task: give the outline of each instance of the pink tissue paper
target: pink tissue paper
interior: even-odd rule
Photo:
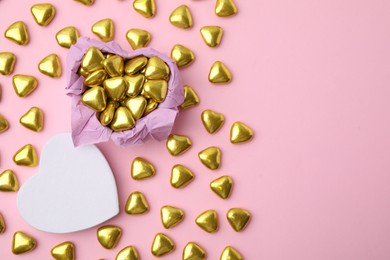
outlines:
[[[171,132],[178,113],[178,107],[184,100],[184,94],[182,80],[176,63],[167,56],[158,52],[151,48],[143,48],[132,51],[123,50],[118,44],[112,41],[107,43],[85,37],[81,37],[76,44],[71,47],[67,58],[66,71],[67,79],[66,94],[72,98],[71,119],[71,124],[73,143],[76,146],[106,142],[111,138],[115,144],[122,146],[130,146],[143,143],[150,138],[160,141],[165,140]],[[170,68],[170,78],[168,84],[168,92],[165,100],[159,105],[157,109],[141,119],[137,120],[134,128],[123,132],[115,132],[108,127],[101,125],[96,115],[96,112],[85,106],[81,101],[81,95],[85,89],[83,76],[79,76],[77,73],[83,57],[90,46],[95,46],[103,52],[117,54],[125,58],[131,58],[142,55],[148,57],[156,56],[162,59]]]

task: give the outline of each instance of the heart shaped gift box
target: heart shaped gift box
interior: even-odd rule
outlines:
[[[151,48],[142,48],[130,52],[122,49],[116,42],[102,42],[97,40],[81,37],[76,44],[72,46],[67,58],[67,81],[66,92],[72,99],[71,119],[72,137],[74,145],[76,146],[106,142],[111,138],[117,145],[124,146],[129,146],[142,143],[151,138],[160,141],[165,140],[171,132],[178,113],[178,106],[182,104],[184,100],[184,94],[182,80],[176,63],[167,56],[158,52]],[[86,52],[92,46],[96,47],[104,53],[111,53],[119,55],[125,59],[129,59],[140,56],[150,57],[157,56],[167,64],[170,70],[170,75],[168,83],[168,91],[165,100],[152,112],[136,121],[135,127],[129,130],[118,132],[114,132],[110,127],[106,127],[101,124],[96,116],[96,112],[84,105],[81,100],[81,97],[86,88],[84,84],[84,77],[78,74],[79,67]]]

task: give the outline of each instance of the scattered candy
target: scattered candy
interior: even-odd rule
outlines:
[[[188,150],[191,146],[192,144],[190,138],[186,136],[182,135],[180,135],[170,134],[167,139],[166,146],[169,152],[172,156],[177,156],[182,154]]]
[[[241,122],[236,122],[232,125],[230,133],[230,139],[231,143],[236,144],[245,142],[250,141],[253,137],[254,134],[252,129],[248,127],[248,126]]]
[[[80,36],[78,31],[75,27],[71,26],[67,27],[66,27],[57,32],[56,36],[56,40],[58,44],[62,47],[66,48],[70,48],[73,44],[77,43],[77,40]]]
[[[155,169],[153,165],[148,161],[145,159],[140,157],[136,157],[133,161],[132,163],[131,172],[132,178],[136,180],[140,180],[152,177],[155,173]]]
[[[212,170],[215,170],[219,168],[220,167],[221,159],[221,151],[219,148],[215,147],[210,147],[203,150],[200,152],[199,152],[198,156],[203,165]]]
[[[36,240],[30,236],[20,231],[18,231],[14,233],[12,246],[12,250],[13,254],[17,255],[25,253],[33,250],[36,246]]]
[[[180,208],[169,206],[163,206],[161,209],[161,218],[163,226],[167,229],[171,228],[175,226],[181,222],[184,218],[184,212]]]
[[[18,75],[14,75],[12,81],[14,89],[16,93],[19,97],[26,97],[32,93],[37,87],[38,83],[37,79],[33,76],[17,74]]]
[[[137,29],[135,28],[127,31],[126,36],[126,38],[129,43],[133,49],[134,50],[145,47],[148,45],[151,39],[151,36],[149,32],[141,29]]]
[[[227,213],[227,215],[226,215],[229,222],[233,229],[237,232],[239,232],[245,229],[249,222],[251,217],[251,213],[246,210],[241,208],[231,208]]]
[[[180,106],[181,109],[185,109],[198,105],[200,101],[198,96],[194,89],[191,87],[187,85],[185,86],[184,87],[184,97],[185,97],[184,101]]]
[[[115,248],[121,236],[121,230],[119,227],[115,226],[107,225],[108,226],[103,226],[98,229],[97,232],[97,237],[99,242],[104,248],[109,249]]]
[[[188,243],[187,243],[185,247],[184,247],[182,259],[185,260],[205,260],[206,258],[206,251],[199,245],[194,242],[190,242]]]
[[[4,34],[5,37],[10,40],[18,44],[19,45],[25,45],[29,42],[29,38],[26,26],[24,22],[22,21],[17,21],[9,26],[6,30]]]
[[[200,29],[200,30],[202,37],[205,43],[210,47],[218,47],[222,39],[223,34],[223,30],[221,27],[217,26],[205,26]]]
[[[74,254],[74,245],[72,242],[66,241],[52,248],[51,253],[54,259],[59,260],[73,260],[75,259]]]
[[[16,57],[13,53],[9,52],[0,52],[0,74],[4,75],[8,75],[12,74],[16,61]]]
[[[187,5],[182,5],[178,7],[171,13],[169,19],[171,23],[171,24],[179,28],[187,29],[192,27],[193,26],[193,22],[191,13]]]
[[[210,187],[213,192],[223,199],[228,199],[231,193],[233,182],[232,178],[229,176],[223,176],[219,178],[215,180],[214,180],[210,183]]]
[[[17,178],[15,174],[12,170],[6,170],[0,174],[0,191],[5,192],[16,192],[19,188],[19,186]]]
[[[192,64],[193,63],[195,59],[195,55],[194,54],[191,50],[184,46],[177,44],[172,48],[171,53],[171,57],[176,63],[179,68],[183,68],[188,66]]]
[[[209,233],[213,233],[217,231],[218,227],[218,216],[216,211],[214,210],[207,210],[199,215],[196,219],[196,224],[205,231]]]
[[[6,228],[4,220],[2,215],[0,212],[0,234],[4,233]]]
[[[35,167],[38,163],[38,157],[34,147],[30,144],[27,144],[17,151],[14,156],[13,159],[16,165],[23,166]]]
[[[62,72],[61,64],[59,58],[56,54],[50,54],[40,61],[38,68],[40,72],[48,76],[53,78],[57,78],[61,76]]]
[[[9,127],[8,122],[5,118],[5,117],[0,114],[0,133],[5,132]]]
[[[174,251],[175,247],[174,242],[166,235],[162,233],[157,233],[152,244],[152,246],[151,250],[153,255],[157,257],[159,257],[167,254],[173,251]]]
[[[79,2],[87,6],[93,5],[95,1],[96,0],[73,0]]]
[[[134,9],[140,14],[146,18],[149,18],[154,17],[156,10],[155,1],[153,0],[134,0],[133,5]]]
[[[149,206],[144,195],[140,192],[134,192],[130,194],[126,203],[125,210],[127,214],[132,214],[130,215],[138,214],[142,214],[148,212],[149,208]]]
[[[237,8],[233,0],[217,0],[215,8],[215,12],[217,16],[224,17],[232,16],[238,12]]]
[[[211,134],[215,133],[223,126],[225,119],[224,115],[215,111],[209,110],[210,109],[203,111],[201,115],[202,122],[208,133],[209,132]]]
[[[93,110],[98,112],[102,112],[106,107],[106,95],[103,88],[99,86],[95,87],[93,87],[87,90],[83,95],[81,99],[82,103]]]
[[[218,61],[216,61],[210,70],[209,75],[209,80],[211,83],[218,84],[226,84],[232,81],[232,76],[229,70],[222,62]]]
[[[93,33],[99,37],[102,41],[107,42],[113,40],[114,34],[114,25],[112,20],[108,18],[99,21],[94,24],[93,25],[91,29]]]
[[[135,247],[131,246],[128,246],[124,248],[117,254],[116,259],[117,260],[139,260],[139,256],[137,251]]]
[[[35,132],[39,132],[42,130],[43,126],[43,114],[42,110],[37,107],[31,107],[20,119],[20,123],[25,127]]]
[[[194,176],[192,172],[187,168],[182,165],[178,164],[174,166],[173,167],[171,173],[171,177],[170,181],[171,185],[175,188],[182,188],[186,186],[193,180]]]
[[[55,15],[55,9],[53,5],[48,3],[43,3],[45,4],[36,4],[31,7],[31,12],[37,24],[41,26],[47,26],[53,19]]]
[[[220,260],[243,260],[243,258],[237,250],[230,246],[227,246],[223,251],[221,255]]]

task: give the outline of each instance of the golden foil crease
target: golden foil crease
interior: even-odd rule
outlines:
[[[126,62],[125,69],[126,74],[131,75],[135,74],[142,70],[147,64],[148,63],[148,59],[146,57],[142,56],[141,56],[129,60]]]
[[[215,233],[218,229],[218,216],[216,211],[214,210],[207,210],[199,215],[196,219],[195,221],[198,226],[205,231],[209,233]]]
[[[171,238],[166,235],[162,233],[157,233],[153,241],[151,251],[154,256],[159,257],[163,256],[173,251],[174,251],[175,247],[174,243]]]
[[[103,226],[98,229],[97,232],[97,237],[99,242],[104,248],[109,249],[115,248],[121,236],[122,231],[120,230],[122,229],[117,226],[107,225],[108,226]]]
[[[37,79],[33,76],[17,74],[18,75],[14,75],[12,81],[14,89],[16,93],[19,97],[26,97],[32,93],[37,87],[38,83]]]
[[[227,246],[223,251],[221,255],[220,260],[243,260],[243,258],[237,250],[230,246]]]
[[[205,26],[200,29],[200,30],[202,37],[204,41],[208,46],[213,48],[219,46],[221,42],[223,34],[223,30],[221,27],[217,26]]]
[[[12,249],[13,254],[17,255],[21,254],[26,253],[35,249],[36,245],[36,240],[32,237],[27,234],[20,231],[16,231],[13,236]]]
[[[9,26],[6,30],[4,34],[5,38],[6,38],[14,42],[19,45],[26,45],[29,41],[29,37],[26,25],[23,21],[17,21]]]
[[[143,87],[145,80],[145,76],[141,74],[136,74],[138,75],[133,75],[129,76],[129,75],[124,76],[124,80],[126,81],[128,87],[127,90],[126,95],[129,97],[134,97],[138,96],[143,88]]]
[[[184,100],[182,104],[180,106],[181,109],[186,109],[195,106],[199,104],[200,100],[197,94],[193,88],[191,86],[185,85],[184,88]]]
[[[62,72],[62,69],[61,64],[59,58],[56,54],[51,54],[42,59],[38,65],[38,68],[40,72],[48,76],[53,78],[57,78],[61,76]]]
[[[107,72],[110,77],[118,77],[123,75],[124,71],[124,61],[122,57],[118,55],[112,55],[104,60],[103,63],[104,68]]]
[[[40,132],[43,128],[43,124],[44,118],[42,110],[37,107],[31,107],[20,119],[20,124],[21,124],[28,129],[29,129],[35,132]]]
[[[169,152],[172,156],[177,156],[182,154],[187,151],[191,147],[192,143],[189,137],[182,135],[170,134],[167,139],[166,146]]]
[[[126,203],[125,209],[126,213],[132,215],[143,214],[149,211],[149,206],[144,195],[140,192],[134,192],[130,194]]]
[[[101,85],[105,79],[106,79],[107,75],[106,71],[104,69],[100,69],[95,71],[94,71],[87,75],[84,81],[84,84],[88,86],[90,86]]]
[[[167,80],[169,76],[169,68],[167,64],[162,60],[158,57],[154,56],[149,59],[147,64],[146,66],[145,75],[147,79],[156,80]]]
[[[217,147],[212,146],[205,149],[200,152],[199,152],[198,156],[202,164],[206,166],[208,168],[212,170],[215,170],[219,168],[221,163],[221,150]]]
[[[139,256],[137,251],[135,247],[131,246],[128,246],[124,248],[117,254],[116,259],[117,260],[139,260]]]
[[[106,107],[104,111],[100,114],[99,119],[100,123],[104,126],[108,126],[112,121],[114,117],[116,107],[116,103],[110,102]]]
[[[0,133],[5,132],[7,129],[8,131],[9,126],[8,122],[5,117],[0,114]]]
[[[157,108],[159,103],[154,101],[155,100],[150,99],[149,98],[148,103],[145,110],[144,115],[145,116],[152,112]]]
[[[75,0],[73,1],[79,2],[87,6],[93,5],[95,1],[96,0]]]
[[[6,228],[4,220],[2,215],[0,212],[0,234],[4,233]]]
[[[9,52],[0,52],[0,74],[4,75],[8,75],[12,74],[15,66],[16,61],[16,57],[13,53]]]
[[[146,18],[150,18],[155,16],[156,10],[155,0],[134,0],[133,4],[133,8],[140,14]]]
[[[186,29],[191,28],[193,25],[193,21],[192,16],[190,10],[187,5],[182,5],[178,7],[170,14],[170,15],[169,19],[171,24],[179,28]]]
[[[113,119],[111,125],[111,129],[117,132],[129,130],[135,126],[135,121],[131,113],[126,107],[122,106],[115,111]]]
[[[229,198],[230,195],[232,190],[233,182],[232,178],[229,176],[223,176],[219,178],[214,180],[210,183],[210,187],[213,192],[223,199],[225,199]]]
[[[190,242],[188,243],[187,243],[183,250],[182,259],[185,260],[205,260],[207,256],[206,255],[206,251],[199,245],[194,242]]]
[[[168,229],[173,227],[180,223],[184,218],[184,211],[179,208],[171,206],[163,206],[160,211],[162,223],[164,227],[164,228]]]
[[[145,159],[140,157],[136,157],[133,161],[132,163],[131,170],[131,174],[132,178],[136,180],[140,180],[152,177],[155,173],[155,169],[152,163]]]
[[[73,260],[75,259],[74,255],[74,245],[72,242],[66,241],[53,247],[51,251],[51,255],[52,255],[54,259],[59,260]]]
[[[91,72],[99,69],[103,69],[102,61],[104,60],[104,56],[101,51],[97,48],[93,46],[94,47],[90,47],[85,54],[82,60],[81,67],[82,68],[87,72]]]
[[[99,86],[94,87],[90,88],[84,92],[81,99],[82,103],[93,110],[97,112],[102,112],[106,107],[106,96],[105,92],[103,88]]]
[[[31,9],[30,9],[36,23],[41,26],[47,26],[53,19],[55,15],[55,8],[52,4],[46,3],[42,4],[36,4],[31,7]]]
[[[183,68],[188,66],[192,64],[193,63],[195,59],[195,55],[194,54],[191,50],[184,46],[177,44],[172,48],[171,53],[171,57],[176,63],[179,68]]]
[[[77,39],[81,36],[80,35],[77,29],[73,26],[68,26],[70,27],[66,27],[57,32],[56,36],[56,40],[58,44],[62,47],[66,48],[70,48],[73,44],[77,43]]]
[[[112,20],[108,18],[107,18],[99,21],[92,25],[91,31],[103,41],[106,42],[112,41],[114,37],[114,25]]]
[[[19,187],[19,184],[17,178],[15,174],[12,170],[4,170],[0,175],[0,191],[3,192],[14,192],[18,191]]]
[[[134,50],[145,47],[148,45],[151,39],[151,35],[148,31],[140,29],[134,28],[127,31],[126,36],[127,41],[128,41],[132,48]]]
[[[215,14],[220,17],[226,17],[234,15],[238,12],[238,10],[233,0],[217,0],[216,3],[215,10]]]
[[[119,101],[123,99],[125,95],[127,87],[126,83],[123,77],[117,77],[113,78],[110,78],[105,80],[103,84],[103,85],[108,97],[109,98],[114,101]]]
[[[251,216],[250,212],[244,209],[240,208],[231,208],[227,213],[227,217],[228,221],[233,229],[237,232],[239,232],[245,229],[247,226],[250,220]]]
[[[216,133],[223,125],[225,121],[225,119],[224,115],[215,111],[207,109],[208,110],[204,110],[201,115],[202,122],[206,130],[211,134]]]
[[[168,89],[168,83],[164,80],[148,80],[144,85],[144,89],[146,97],[150,98],[159,103],[163,102],[165,99],[167,95]]]
[[[23,166],[33,167],[37,165],[38,163],[38,157],[34,147],[30,144],[26,144],[28,145],[25,145],[17,151],[13,157],[13,161],[14,161],[16,165]]]
[[[253,137],[254,133],[252,129],[248,126],[241,122],[236,122],[232,125],[230,133],[230,139],[231,143],[236,144],[250,141]]]
[[[219,61],[216,61],[212,66],[209,73],[209,80],[211,83],[218,84],[226,84],[232,81],[232,77],[230,70],[221,62]]]
[[[182,188],[188,185],[194,179],[194,175],[191,170],[190,170],[184,166],[179,164],[175,165],[174,165],[172,169],[171,174],[170,182],[172,187],[177,188]]]

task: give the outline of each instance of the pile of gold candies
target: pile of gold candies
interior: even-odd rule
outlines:
[[[156,56],[151,57],[139,56],[127,60],[120,56],[110,53],[103,54],[97,47],[90,47],[83,57],[79,71],[79,75],[84,77],[84,83],[87,88],[82,95],[81,100],[84,105],[97,112],[98,119],[103,126],[107,126],[117,132],[132,129],[135,125],[137,120],[145,116],[157,108],[160,103],[164,101],[167,95],[170,70],[168,66],[163,60]]]

